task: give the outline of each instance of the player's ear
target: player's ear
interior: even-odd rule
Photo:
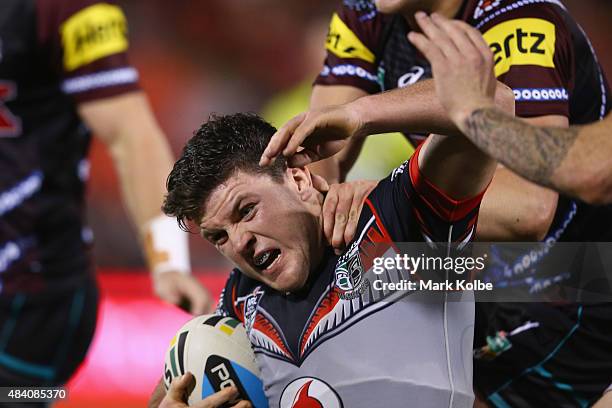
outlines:
[[[288,168],[287,171],[290,178],[297,192],[301,199],[305,201],[311,198],[314,192],[317,192],[313,187],[312,175],[309,170],[305,167],[298,167],[294,168]]]

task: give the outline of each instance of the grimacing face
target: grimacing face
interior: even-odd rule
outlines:
[[[313,188],[310,173],[303,169],[287,169],[282,182],[275,181],[269,175],[255,174],[238,171],[222,184],[212,191],[204,207],[204,214],[200,223],[201,235],[213,244],[224,256],[230,260],[246,275],[280,291],[289,292],[296,291],[304,286],[311,270],[317,266],[323,254],[324,244],[321,223],[321,208],[320,193]]]

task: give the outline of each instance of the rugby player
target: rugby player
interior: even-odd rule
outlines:
[[[427,37],[412,32],[410,39],[434,66],[438,60],[439,69],[447,68],[436,80],[438,98],[444,106],[449,116],[466,137],[488,154],[518,174],[536,183],[593,204],[606,204],[612,202],[612,115],[608,114],[602,121],[584,126],[572,126],[568,129],[548,127],[535,127],[519,119],[505,115],[494,107],[494,100],[481,85],[484,78],[490,75],[490,67],[483,61],[494,60],[491,51],[478,31],[464,24],[454,23],[440,15],[434,15],[430,26],[433,34]],[[459,44],[458,52],[450,53],[436,52],[441,48],[448,49],[452,41],[443,34],[452,29],[452,24],[459,24],[471,40]],[[427,21],[427,16],[420,15],[421,20]]]
[[[592,122],[604,117],[609,110],[609,88],[589,41],[582,30],[558,0],[440,0],[380,0],[375,4],[366,0],[344,0],[330,24],[325,65],[315,83],[310,104],[315,108],[303,120],[301,139],[333,123],[354,133],[367,132],[369,124],[380,122],[378,116],[390,109],[405,111],[405,131],[432,131],[451,134],[457,130],[436,98],[434,81],[423,79],[431,76],[430,64],[405,37],[415,24],[414,15],[417,8],[462,20],[481,31],[495,54],[495,74],[500,81],[514,89],[516,96],[516,114],[532,124],[560,127]],[[609,383],[612,369],[611,339],[610,305],[576,305],[570,307],[530,304],[483,304],[478,309],[476,344],[478,349],[486,344],[486,337],[521,329],[510,347],[492,361],[476,361],[475,384],[490,403],[499,406],[544,406],[548,404],[579,406],[598,397]],[[597,207],[567,197],[518,177],[508,169],[499,168],[483,200],[477,240],[612,241],[612,207]],[[338,180],[349,170],[364,138],[354,138],[349,147],[313,171],[323,173],[331,183]],[[501,277],[497,284],[520,285],[531,292],[572,277],[572,271],[560,270],[557,275],[538,277],[533,267],[526,276]],[[326,217],[335,238],[351,236],[342,232],[356,220],[352,215],[362,193],[344,194],[346,203],[335,208],[351,209],[351,213]],[[503,259],[509,270],[513,270],[519,258]],[[316,156],[307,146],[300,157]],[[587,354],[576,354],[574,349],[593,350]],[[374,95],[366,95],[398,87],[403,88]],[[529,330],[522,330],[524,325],[535,321]],[[410,136],[415,145],[420,141],[418,136]],[[339,107],[321,108],[345,103]]]
[[[84,193],[88,172],[87,153],[92,130],[109,148],[119,175],[125,202],[145,245],[156,293],[164,299],[178,304],[185,298],[190,301],[194,314],[207,311],[208,294],[190,274],[186,237],[160,210],[164,192],[164,179],[172,164],[170,149],[138,84],[138,74],[125,57],[128,46],[126,20],[121,9],[113,3],[90,0],[3,0],[0,5],[0,167],[0,331],[0,385],[5,386],[57,385],[65,383],[83,359],[94,331],[98,297],[90,251],[92,236],[85,219]]]
[[[473,237],[481,197],[497,165],[463,137],[431,136],[411,158],[378,184],[368,197],[359,218],[357,236],[341,256],[335,255],[324,237],[322,225],[323,194],[313,187],[311,174],[305,166],[288,166],[283,156],[263,168],[257,164],[276,129],[254,115],[238,114],[213,118],[203,125],[188,143],[169,176],[164,211],[186,225],[187,221],[199,225],[202,235],[236,265],[221,296],[218,313],[243,321],[253,346],[270,406],[291,407],[311,402],[326,407],[403,407],[410,403],[420,407],[472,407],[473,399],[471,380],[471,358],[473,302],[457,300],[466,294],[441,292],[434,302],[420,302],[406,292],[381,291],[371,285],[373,259],[383,255],[392,256],[397,253],[394,241],[467,242]],[[337,152],[350,134],[330,129],[319,134],[318,142],[323,155]],[[186,406],[181,400],[188,381],[184,379],[175,383],[160,405],[165,408]],[[221,391],[196,406],[217,407],[221,397],[231,399],[230,391]],[[506,109],[512,113],[514,97],[506,90]],[[390,114],[387,120],[401,124],[402,117]],[[324,389],[315,399],[310,388]],[[400,271],[388,279],[402,279]],[[447,171],[440,170],[442,161]]]

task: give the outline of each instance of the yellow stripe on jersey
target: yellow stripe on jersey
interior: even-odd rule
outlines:
[[[64,54],[63,62],[65,70],[70,71],[101,58],[127,50],[128,46],[127,35],[127,22],[122,10],[117,6],[104,3],[100,3],[84,8],[70,17],[61,25],[60,30]]]
[[[512,66],[521,65],[534,65],[544,67],[554,68],[553,58],[555,51],[556,34],[554,24],[546,20],[535,18],[522,18],[506,21],[498,24],[486,31],[483,36],[489,45],[494,55],[496,77],[508,72]]]
[[[373,63],[375,60],[375,56],[361,41],[342,20],[337,13],[334,13],[331,20],[326,41],[326,49],[340,58],[354,58],[361,59],[367,62]]]

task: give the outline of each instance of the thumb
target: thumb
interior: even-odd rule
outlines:
[[[188,372],[180,377],[175,378],[172,382],[167,395],[172,401],[186,402],[188,396],[193,389],[195,385],[195,379],[191,373]]]
[[[322,193],[325,193],[329,191],[329,185],[327,181],[322,177],[313,173],[312,174],[312,179],[313,187],[317,190]]]

